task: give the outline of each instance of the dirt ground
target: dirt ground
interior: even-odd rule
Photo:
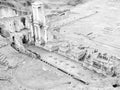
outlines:
[[[119,38],[119,34],[120,34],[119,30],[120,17],[118,17],[120,13],[119,7],[120,3],[119,0],[103,0],[105,1],[98,0],[94,0],[91,2],[87,3],[83,5],[77,5],[75,8],[71,9],[72,12],[77,13],[81,15],[83,15],[91,11],[92,13],[92,11],[96,11],[97,13],[89,17],[83,18],[85,19],[80,19],[63,27],[62,27],[60,31],[63,36],[75,38],[79,38],[79,35],[80,33],[86,35],[86,36],[91,33],[92,33],[91,37],[96,37],[92,39],[98,42],[101,42],[105,44],[119,48],[120,44],[119,45],[119,40],[116,38]]]
[[[71,89],[73,84],[73,86],[78,84],[78,82],[71,78],[71,77],[56,69],[38,60],[27,56],[19,53],[13,49],[10,45],[6,45],[5,47],[1,47],[0,50],[0,90],[57,90],[63,88],[62,90],[67,90],[69,88]],[[3,59],[3,56],[7,58],[5,59]],[[10,63],[6,65],[5,64],[5,63]],[[2,40],[1,41],[1,43],[3,43]],[[4,38],[0,38],[2,39]]]

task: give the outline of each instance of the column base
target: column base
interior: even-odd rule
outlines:
[[[41,45],[41,41],[37,41],[35,42],[35,46],[36,46],[40,47]]]

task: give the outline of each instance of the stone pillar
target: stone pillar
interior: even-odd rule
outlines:
[[[39,23],[42,23],[45,27],[46,23],[44,11],[44,6],[42,2],[41,1],[37,1],[33,3],[32,3],[33,17],[33,19]]]
[[[45,26],[44,31],[45,29],[45,33],[44,38],[46,44],[48,40],[48,34],[47,29],[48,31],[48,26]]]
[[[41,38],[43,38],[45,40],[45,35],[48,35],[44,33],[42,33],[42,30],[44,30],[44,28],[42,29],[42,28],[40,28],[40,25],[43,25],[43,27],[45,27],[46,26],[45,14],[44,14],[44,6],[43,3],[41,1],[35,1],[34,3],[32,3],[32,10],[33,10],[33,22],[35,27],[37,27],[37,33],[39,34],[37,36],[35,36],[39,40],[36,40],[36,41],[39,41],[40,44],[43,42],[41,42]],[[35,29],[36,29],[36,28]],[[36,31],[36,30],[35,30]],[[46,32],[46,31],[45,31]],[[43,34],[43,35],[42,35]]]
[[[33,30],[32,23],[30,26],[31,34],[32,39],[34,35]]]

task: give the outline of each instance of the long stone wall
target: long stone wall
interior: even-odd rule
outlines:
[[[60,28],[64,26],[68,25],[75,22],[76,21],[80,19],[86,18],[96,14],[99,12],[94,11],[90,11],[82,14],[72,14],[71,12],[70,16],[69,14],[67,18],[59,21],[56,21],[50,24],[51,29],[55,27],[60,27]]]

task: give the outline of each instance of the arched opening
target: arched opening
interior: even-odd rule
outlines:
[[[12,40],[11,46],[12,44],[12,46],[15,45],[15,37],[13,35]]]
[[[25,35],[24,35],[22,39],[22,43],[25,44],[27,44],[29,40],[27,39]]]
[[[23,17],[22,16],[21,21],[25,27],[25,23],[26,19]]]

